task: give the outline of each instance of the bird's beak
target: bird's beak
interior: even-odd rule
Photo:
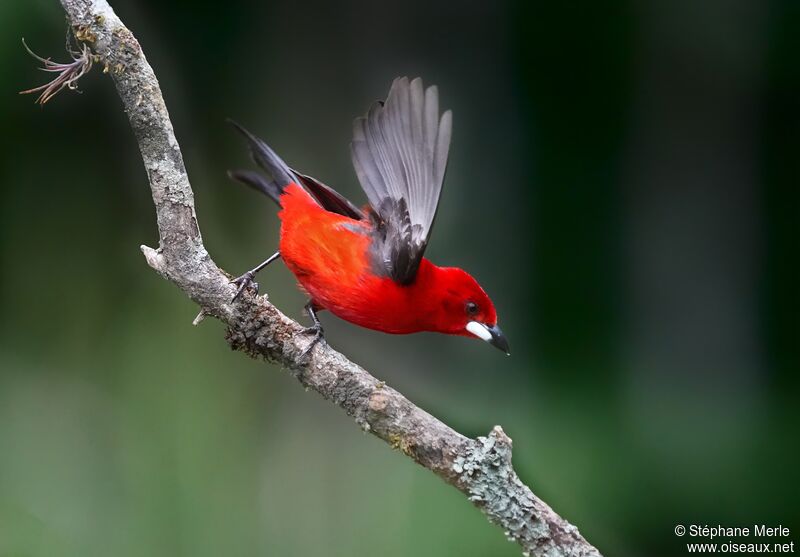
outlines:
[[[510,355],[509,346],[507,339],[501,330],[497,325],[491,327],[485,324],[475,321],[471,321],[466,325],[466,330],[475,336],[485,341],[509,355]]]

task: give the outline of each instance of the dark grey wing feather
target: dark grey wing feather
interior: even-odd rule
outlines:
[[[327,185],[312,177],[293,171],[299,179],[302,185],[320,204],[324,208],[329,211],[346,216],[355,220],[362,220],[366,217],[362,211],[346,198]]]
[[[377,225],[374,249],[376,258],[388,275],[401,284],[407,284],[413,281],[431,233],[441,192],[446,166],[452,130],[452,115],[450,110],[439,116],[438,89],[434,86],[425,89],[419,78],[410,81],[404,77],[394,81],[386,101],[373,104],[366,117],[355,119],[351,149],[352,159],[358,178],[374,212],[373,219]]]

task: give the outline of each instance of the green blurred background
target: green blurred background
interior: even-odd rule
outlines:
[[[673,532],[675,524],[785,524],[800,543],[798,440],[798,220],[800,216],[800,4],[794,1],[556,2],[410,1],[380,4],[365,0],[204,3],[193,1],[116,0],[115,9],[140,40],[160,80],[193,183],[204,240],[216,262],[236,275],[275,250],[278,218],[269,202],[228,182],[225,170],[248,164],[241,141],[223,121],[232,116],[261,134],[293,165],[361,201],[348,153],[351,120],[386,92],[395,75],[419,76],[440,86],[442,104],[456,113],[450,167],[429,257],[470,270],[493,296],[514,354],[509,359],[479,341],[430,335],[395,337],[364,331],[324,314],[329,342],[467,436],[481,435],[500,423],[515,440],[515,464],[523,479],[607,555],[683,555],[686,549]],[[43,81],[19,40],[46,56],[64,60],[65,19],[56,0],[1,0],[0,5],[0,449],[0,556],[130,556],[153,555],[515,556],[520,551],[454,490],[356,427],[340,410],[303,389],[277,368],[230,352],[217,321],[191,327],[197,308],[146,266],[137,246],[157,243],[154,213],[136,145],[110,81],[97,70],[81,82],[82,95],[65,92],[43,108],[16,92]],[[276,264],[258,279],[278,307],[300,319],[303,299],[286,269]]]

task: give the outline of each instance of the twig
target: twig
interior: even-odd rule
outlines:
[[[160,241],[158,249],[141,246],[148,264],[194,300],[205,314],[216,317],[228,325],[227,341],[235,348],[285,366],[303,386],[310,387],[351,415],[360,427],[369,431],[460,490],[494,523],[504,529],[508,538],[520,544],[526,556],[599,556],[599,552],[581,536],[576,528],[559,516],[520,481],[511,464],[511,440],[499,426],[476,440],[464,437],[325,344],[317,343],[307,359],[300,358],[309,341],[301,326],[284,315],[263,297],[245,296],[234,304],[231,300],[235,291],[229,276],[215,265],[203,244],[195,212],[193,194],[157,79],[133,34],[123,24],[105,0],[60,0],[77,39],[91,46],[94,53],[110,72],[139,144],[155,204]]]

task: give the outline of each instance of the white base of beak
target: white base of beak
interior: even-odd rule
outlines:
[[[492,338],[492,334],[485,325],[476,321],[471,321],[466,325],[466,330],[475,336],[487,342],[489,342]]]

